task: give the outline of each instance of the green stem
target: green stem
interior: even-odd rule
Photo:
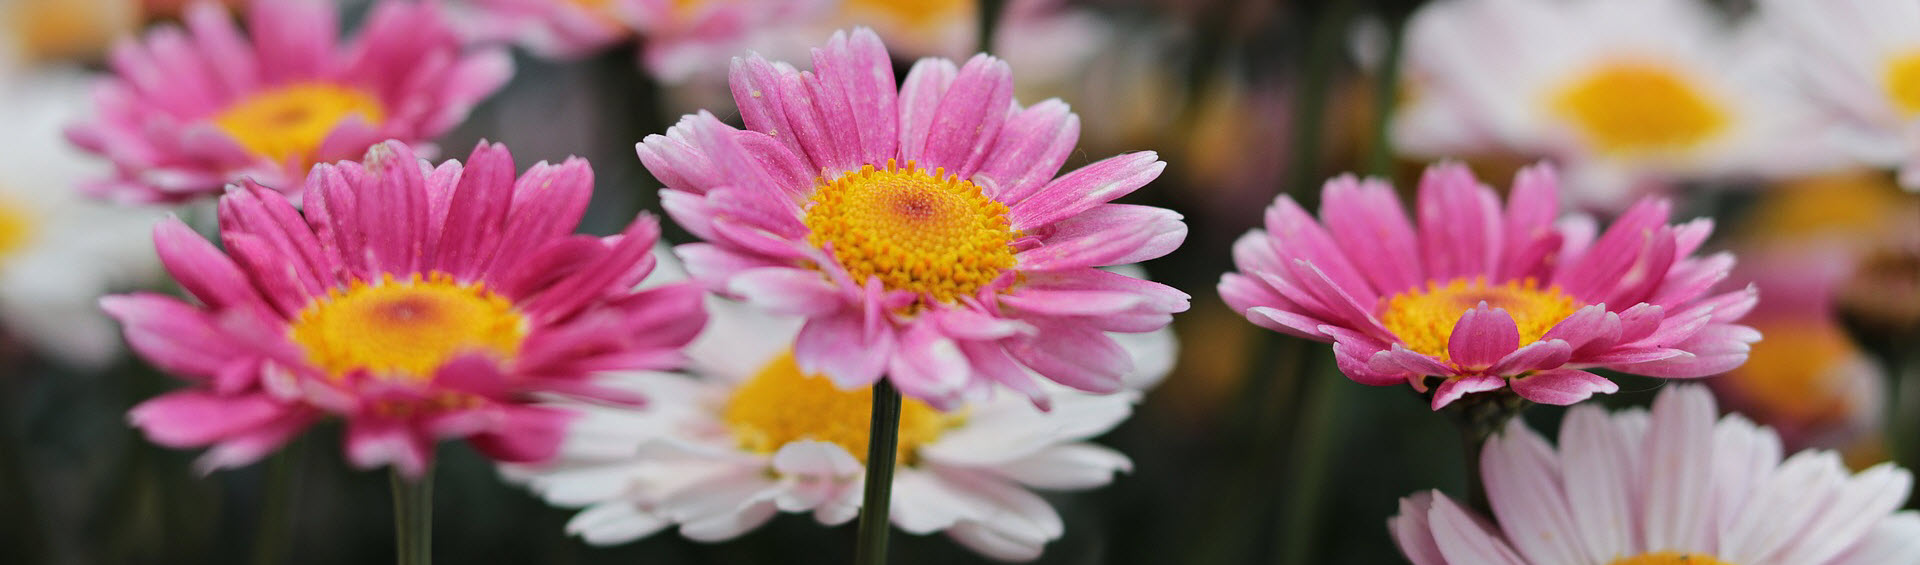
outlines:
[[[1001,13],[1007,0],[979,0],[977,6],[979,11],[978,32],[978,51],[984,53],[991,53]]]
[[[1394,153],[1391,137],[1391,122],[1397,105],[1404,46],[1406,14],[1389,15],[1387,49],[1378,71],[1378,80],[1375,93],[1375,121],[1373,125],[1373,146],[1367,165],[1368,175],[1390,179]]]
[[[303,458],[304,442],[297,438],[272,457],[267,466],[264,488],[264,498],[257,527],[252,562],[257,565],[273,565],[287,562],[287,552],[295,518],[294,497],[298,471]]]
[[[873,388],[873,399],[863,501],[859,521],[855,565],[884,565],[887,561],[888,536],[891,529],[889,518],[891,495],[898,445],[898,430],[902,398],[889,379],[883,378]]]
[[[396,469],[391,476],[396,531],[397,565],[430,565],[432,544],[432,479],[431,470],[414,480],[407,479]]]
[[[1280,531],[1274,537],[1279,544],[1271,552],[1281,565],[1313,563],[1322,520],[1315,519],[1322,506],[1332,447],[1342,430],[1335,422],[1341,413],[1342,393],[1346,385],[1343,378],[1317,371],[1313,374],[1302,374],[1302,385],[1308,388],[1306,400],[1300,406],[1306,411],[1298,431],[1293,458],[1294,466],[1285,516]]]
[[[1322,7],[1308,49],[1301,89],[1294,115],[1296,121],[1289,149],[1292,158],[1289,164],[1291,181],[1286,188],[1295,194],[1318,199],[1312,188],[1317,186],[1320,175],[1318,166],[1321,155],[1321,140],[1324,127],[1326,102],[1333,66],[1355,8],[1353,0],[1335,0]]]
[[[1485,442],[1532,403],[1504,388],[1496,391],[1470,394],[1443,409],[1455,425],[1461,438],[1466,469],[1466,491],[1469,504],[1484,516],[1492,517],[1481,474],[1481,456]]]

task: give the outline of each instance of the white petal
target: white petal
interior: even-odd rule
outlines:
[[[1117,451],[1091,443],[1074,443],[1050,447],[1032,455],[993,467],[995,472],[1031,487],[1046,489],[1073,490],[1094,488],[1110,483],[1115,473],[1132,470],[1131,460]]]

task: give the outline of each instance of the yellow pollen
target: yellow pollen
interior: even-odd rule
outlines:
[[[1670,551],[1661,551],[1642,554],[1634,556],[1616,559],[1608,565],[1732,565],[1708,555],[1676,552]]]
[[[774,359],[755,376],[737,389],[724,408],[723,420],[743,449],[770,455],[789,443],[801,440],[825,441],[839,445],[864,463],[868,446],[872,399],[871,386],[852,391],[838,389],[828,378],[802,373],[790,351]],[[906,398],[902,402],[899,430],[899,463],[912,463],[914,449],[937,439],[956,419],[914,399]]]
[[[1471,279],[1461,278],[1452,280],[1444,286],[1429,281],[1426,290],[1412,290],[1398,294],[1386,300],[1379,320],[1411,350],[1448,360],[1448,342],[1461,315],[1484,301],[1492,308],[1504,309],[1517,325],[1522,346],[1538,341],[1547,331],[1581,307],[1574,299],[1562,293],[1556,285],[1541,290],[1533,279],[1512,280],[1497,286],[1489,286],[1483,277]]]
[[[1731,117],[1721,103],[1708,95],[1690,78],[1662,65],[1636,62],[1617,62],[1604,65],[1560,87],[1551,98],[1550,107],[1555,114],[1575,126],[1579,133],[1602,152],[1617,154],[1647,153],[1691,149],[1727,130]]]
[[[1885,86],[1888,95],[1903,118],[1910,118],[1920,115],[1920,50],[1891,59],[1886,66]]]
[[[809,243],[827,248],[856,282],[877,276],[886,289],[912,291],[941,302],[953,302],[956,297],[972,295],[1016,264],[1011,243],[1022,235],[1009,226],[1007,206],[984,195],[976,185],[936,169],[930,173],[908,163],[905,169],[897,169],[891,160],[883,171],[869,165],[819,186],[802,220],[809,229]]]
[[[326,297],[316,299],[297,314],[289,329],[289,338],[301,346],[313,364],[336,378],[360,368],[384,376],[423,380],[431,377],[438,368],[459,354],[479,352],[509,359],[518,352],[527,331],[525,317],[515,310],[511,301],[476,284],[459,283],[439,272],[424,279],[417,274],[405,281],[396,281],[390,274],[374,285],[356,281],[345,289],[333,289]]]
[[[377,98],[360,90],[339,85],[320,83],[298,83],[260,92],[236,101],[213,118],[214,123],[249,152],[281,162],[297,158],[301,164],[310,164],[320,146],[337,126],[352,116],[358,116],[370,125],[379,125],[385,119],[385,109]]]
[[[35,210],[0,196],[0,258],[10,256],[29,245],[32,241],[37,230],[39,220]]]

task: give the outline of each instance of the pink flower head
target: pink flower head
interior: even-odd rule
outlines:
[[[843,389],[869,385],[885,375],[907,394],[946,408],[997,381],[1045,406],[1047,400],[1033,374],[1094,393],[1118,391],[1132,361],[1105,332],[1148,332],[1162,327],[1187,306],[1188,296],[1167,286],[1097,269],[1159,257],[1181,244],[1187,231],[1178,213],[1151,207],[1107,203],[1155,179],[1164,166],[1151,151],[1109,158],[1055,178],[1077,141],[1078,118],[1056,99],[1023,108],[1012,99],[1010,69],[996,58],[979,54],[960,67],[945,59],[922,59],[897,90],[887,51],[871,30],[837,34],[815,54],[811,73],[755,57],[735,61],[730,84],[747,129],[733,129],[704,112],[638,145],[640,160],[663,182],[662,205],[678,222],[705,241],[677,248],[695,279],[724,294],[806,320],[795,345],[797,362],[809,373],[828,375]]]
[[[1430,490],[1403,499],[1387,526],[1400,550],[1413,565],[1526,565],[1595,564],[1620,565],[1887,565],[1920,563],[1920,513],[1901,510],[1913,486],[1910,471],[1883,463],[1854,474],[1834,452],[1813,451],[1785,454],[1776,434],[1737,415],[1718,419],[1713,399],[1704,389],[1692,385],[1667,387],[1648,410],[1630,410],[1609,415],[1591,403],[1572,408],[1561,425],[1557,448],[1517,419],[1486,444],[1479,460],[1492,517],[1482,517],[1445,495]]]
[[[166,25],[116,47],[110,63],[116,75],[97,85],[94,95],[98,117],[68,130],[71,141],[116,163],[116,175],[84,186],[91,194],[125,201],[178,203],[247,179],[297,198],[312,164],[357,157],[381,139],[426,142],[460,123],[476,103],[502,85],[512,73],[511,61],[501,48],[467,53],[435,3],[385,0],[373,7],[357,39],[339,45],[340,28],[333,3],[310,0],[261,0],[249,4],[245,39],[222,8],[212,3],[195,4],[185,16],[186,29]]]
[[[571,234],[591,196],[592,169],[577,157],[556,166],[540,163],[516,180],[513,160],[504,146],[481,143],[468,160],[431,167],[402,143],[388,142],[372,147],[364,161],[315,166],[304,217],[274,192],[252,182],[231,188],[219,201],[223,253],[176,219],[155,228],[156,247],[167,268],[199,305],[152,293],[106,297],[101,304],[124,325],[129,344],[156,366],[194,381],[195,386],[145,402],[131,410],[130,420],[157,443],[172,447],[215,446],[200,464],[209,469],[246,464],[266,454],[326,414],[346,420],[347,457],[360,468],[388,464],[416,476],[428,466],[436,439],[467,438],[483,453],[504,462],[537,462],[555,454],[571,413],[531,403],[535,394],[557,394],[609,401],[640,400],[590,382],[590,373],[618,369],[669,369],[681,365],[680,350],[705,324],[699,289],[685,283],[632,291],[653,268],[658,224],[642,215],[620,235],[604,238]]]
[[[1320,223],[1284,194],[1266,211],[1265,228],[1242,236],[1233,249],[1238,272],[1225,274],[1218,288],[1227,304],[1264,328],[1333,344],[1339,368],[1354,381],[1375,386],[1406,382],[1425,394],[1430,377],[1441,380],[1431,399],[1436,411],[1464,395],[1508,387],[1530,401],[1563,405],[1617,390],[1617,384],[1583,369],[1598,367],[1658,377],[1687,378],[1717,374],[1742,364],[1759,333],[1736,323],[1758,299],[1753,288],[1709,294],[1733,265],[1729,253],[1692,257],[1713,227],[1707,218],[1670,226],[1670,203],[1653,197],[1638,202],[1597,238],[1594,221],[1577,215],[1556,222],[1558,184],[1552,168],[1536,165],[1518,173],[1507,206],[1463,165],[1443,164],[1428,168],[1419,185],[1417,224],[1408,219],[1393,188],[1383,181],[1342,176],[1326,183]]]
[[[814,21],[832,0],[710,0],[690,2],[670,0],[478,0],[480,35],[509,37],[544,57],[567,59],[583,57],[639,40],[644,68],[664,82],[679,83],[702,71],[722,69],[729,58],[757,40],[755,36],[772,28],[790,27],[794,22]]]

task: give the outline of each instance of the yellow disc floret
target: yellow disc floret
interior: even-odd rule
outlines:
[[[1448,359],[1448,342],[1461,315],[1484,301],[1491,308],[1503,308],[1518,326],[1521,346],[1537,341],[1550,329],[1583,306],[1554,286],[1541,290],[1533,279],[1518,279],[1496,286],[1488,285],[1484,278],[1459,278],[1442,285],[1430,282],[1425,290],[1409,290],[1387,299],[1379,317],[1382,324],[1412,350],[1443,359]]]
[[[1550,102],[1552,111],[1574,126],[1576,130],[1600,151],[1619,154],[1644,153],[1692,149],[1726,131],[1730,121],[1729,112],[1689,77],[1663,65],[1635,62],[1617,62],[1603,65],[1567,83],[1555,91]]]
[[[972,295],[1016,264],[1011,243],[1021,235],[1007,221],[1008,206],[985,196],[978,186],[937,169],[931,172],[918,169],[911,163],[901,170],[890,161],[884,170],[866,166],[818,187],[803,219],[810,232],[808,242],[827,249],[857,282],[877,276],[885,289],[912,291],[941,302],[952,302],[956,297]]]
[[[338,125],[355,115],[370,125],[380,124],[385,119],[385,110],[379,100],[364,91],[339,85],[319,83],[297,83],[257,93],[236,101],[213,118],[215,124],[251,153],[281,162],[293,158],[309,164],[320,146]]]
[[[839,389],[828,378],[802,373],[791,353],[776,357],[753,378],[740,386],[726,404],[723,420],[743,449],[758,453],[774,453],[786,444],[801,440],[813,440],[838,444],[863,463],[867,453],[872,401],[871,387],[851,391]],[[914,449],[937,439],[952,422],[952,418],[917,400],[905,398],[901,407],[899,429],[899,462],[911,463]]]
[[[1920,52],[1915,52],[1891,59],[1888,63],[1885,72],[1885,86],[1887,93],[1895,108],[1904,119],[1920,115]]]
[[[477,352],[507,359],[517,353],[527,332],[526,318],[515,309],[511,301],[476,284],[459,283],[440,273],[423,279],[419,274],[400,282],[388,275],[372,285],[357,281],[344,289],[335,288],[325,297],[315,299],[295,317],[289,329],[289,338],[301,346],[312,364],[336,377],[361,369],[383,376],[411,379],[429,379],[439,367],[460,354]]]
[[[0,257],[10,256],[31,244],[37,231],[39,220],[36,210],[6,198],[0,198]]]
[[[1733,565],[1705,554],[1663,551],[1616,559],[1608,565]]]

